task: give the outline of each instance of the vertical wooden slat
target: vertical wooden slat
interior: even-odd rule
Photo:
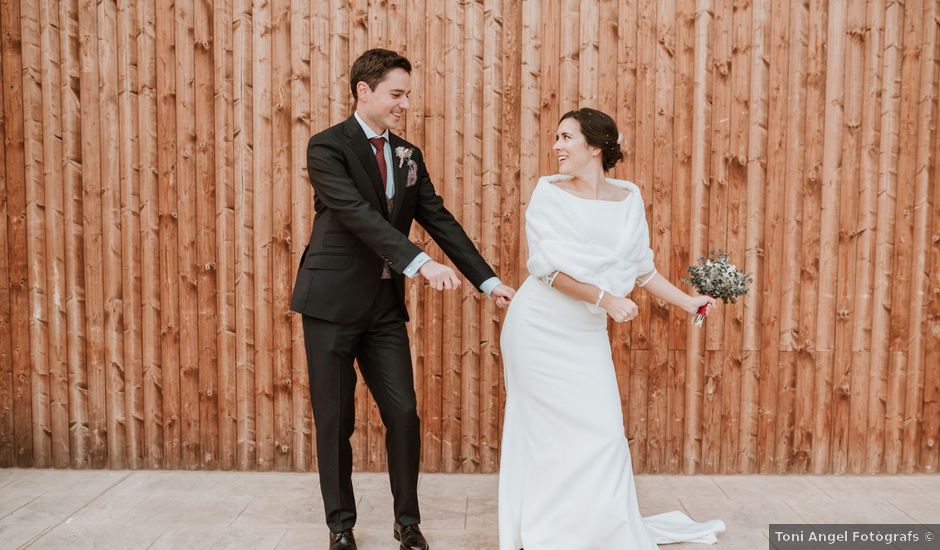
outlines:
[[[195,230],[197,234],[195,243],[196,309],[198,368],[196,375],[198,401],[199,453],[196,457],[201,468],[215,469],[219,467],[219,455],[218,342],[216,321],[218,317],[217,303],[216,206],[216,181],[214,135],[215,122],[213,58],[214,52],[213,12],[210,3],[195,1],[193,14],[194,98],[195,178],[191,185],[196,192],[195,203]]]
[[[117,30],[118,136],[121,151],[119,166],[120,181],[119,196],[120,201],[122,313],[123,326],[126,451],[128,468],[142,469],[144,454],[143,426],[144,416],[142,393],[143,360],[141,315],[142,311],[141,278],[139,158],[138,95],[138,76],[136,2],[120,2],[117,7]]]
[[[596,73],[593,78],[596,82],[597,92],[597,97],[594,103],[598,109],[608,114],[617,121],[618,85],[618,58],[619,4],[618,0],[600,0],[598,7],[599,20],[596,33],[597,51],[597,65]]]
[[[897,175],[897,160],[900,128],[901,62],[905,14],[904,5],[895,2],[887,5],[885,17],[884,59],[881,94],[882,106],[880,110],[880,132],[878,148],[878,166],[875,262],[877,267],[873,298],[871,378],[869,388],[869,426],[875,426],[869,432],[867,445],[868,451],[867,463],[872,466],[884,460],[884,470],[890,473],[898,473],[900,466],[900,415],[897,411],[904,396],[897,394],[900,389],[899,368],[904,364],[896,362],[890,353],[888,337],[890,328],[892,273]]]
[[[8,196],[6,155],[5,148],[0,148],[0,279],[9,283],[0,285],[0,329],[0,375],[0,467],[12,467],[15,463],[15,441],[13,365],[11,334],[11,316],[10,285],[13,281],[10,275],[10,267],[7,253],[10,247],[8,236]],[[13,113],[7,114],[5,96],[4,64],[0,61],[0,103],[4,108],[0,113],[0,141],[6,146],[6,128],[7,120]],[[0,58],[3,58],[3,43],[0,39]],[[0,16],[6,16],[6,8],[0,8]],[[0,22],[0,32],[2,32],[2,22]]]
[[[712,22],[714,3],[710,0],[698,0],[695,4],[685,3],[684,18],[689,24],[683,26],[682,54],[691,47],[693,57],[691,87],[691,129],[677,127],[677,133],[690,132],[691,143],[685,140],[683,154],[691,154],[689,192],[679,188],[678,195],[683,196],[682,202],[677,202],[679,215],[689,219],[688,246],[685,250],[677,247],[674,253],[675,262],[672,269],[676,282],[680,279],[687,265],[706,252],[709,216],[708,186],[710,164],[706,156],[711,147],[712,97],[710,88],[714,59],[709,36],[713,31]],[[684,416],[686,420],[683,435],[684,472],[690,474],[699,470],[704,463],[703,448],[703,428],[708,426],[703,414],[706,397],[715,400],[715,378],[706,379],[705,368],[712,368],[712,360],[720,364],[719,358],[705,354],[705,335],[703,330],[686,330],[688,315],[675,307],[671,313],[675,319],[671,336],[675,338],[686,332],[686,384],[675,388],[675,394],[684,393]],[[717,464],[713,463],[707,471],[714,471]],[[689,71],[688,65],[683,63],[684,70]]]
[[[44,0],[40,7],[40,24],[42,60],[41,74],[42,82],[42,107],[44,118],[42,142],[44,174],[45,216],[44,224],[47,232],[46,247],[42,252],[46,257],[49,365],[50,416],[52,465],[58,469],[70,466],[68,391],[68,375],[65,260],[63,176],[62,111],[61,99],[59,14],[56,3]]]
[[[549,0],[542,0],[542,16],[539,23],[541,29],[539,79],[541,100],[539,104],[539,138],[536,146],[540,150],[538,175],[557,173],[557,160],[553,147],[556,137],[559,119],[566,111],[560,111],[559,101],[560,85],[560,37],[562,22],[560,16],[561,2]]]
[[[730,88],[732,4],[730,0],[717,0],[712,7],[713,18],[710,47],[712,55],[704,61],[710,65],[711,105],[709,127],[709,148],[706,152],[708,156],[704,161],[709,163],[707,186],[708,218],[706,246],[727,250],[728,202],[728,169],[730,138]],[[723,376],[730,361],[723,348],[723,330],[729,306],[721,306],[711,313],[712,317],[705,326],[704,345],[706,352],[706,366],[703,379],[703,398],[701,419],[702,439],[701,463],[703,472],[717,473],[724,471],[721,450],[725,443],[721,436],[723,428],[731,423],[731,386],[736,382],[731,376]],[[689,261],[695,261],[697,254],[690,250]]]
[[[746,224],[747,147],[749,136],[749,94],[750,66],[748,62],[750,29],[752,16],[751,4],[733,2],[731,21],[732,28],[730,70],[731,103],[728,163],[728,215],[727,246],[738,267],[745,268]],[[728,422],[722,426],[722,461],[724,465],[723,471],[742,472],[745,467],[741,452],[741,442],[744,436],[742,414],[745,408],[742,395],[751,395],[751,380],[743,369],[746,354],[743,350],[743,324],[745,300],[743,299],[735,306],[726,308],[724,329],[728,358],[723,369],[723,378],[730,381],[727,387],[728,392],[722,394],[725,407],[728,411]],[[744,386],[748,386],[748,393],[744,394]]]
[[[444,102],[443,176],[438,182],[439,191],[446,205],[452,205],[456,209],[465,183],[463,169],[465,162],[463,151],[467,118],[464,109],[465,96],[463,54],[464,13],[454,3],[447,3],[444,16],[445,52],[443,62],[445,67]],[[458,291],[443,291],[443,345],[441,358],[442,366],[442,471],[453,472],[459,468],[461,423],[460,410],[460,397],[462,368],[461,359],[463,345],[461,330],[463,316],[459,305],[465,288],[461,287]]]
[[[349,34],[348,30],[349,10],[348,3],[340,0],[331,0],[329,8],[329,51],[330,67],[329,78],[330,86],[329,90],[330,104],[330,124],[336,124],[347,118],[351,114],[350,105],[351,92],[348,80],[348,73],[350,66],[354,59],[349,56]]]
[[[776,469],[780,472],[787,471],[796,461],[796,418],[806,412],[805,403],[811,403],[809,395],[800,395],[797,379],[801,355],[799,338],[801,243],[802,209],[801,178],[805,153],[808,35],[808,0],[789,4],[789,37],[786,119],[787,123],[785,156],[783,220],[784,234],[780,272],[779,347],[781,351],[781,369],[777,384],[780,389],[779,413],[776,418]],[[802,404],[804,413],[797,413]]]
[[[930,203],[931,187],[936,185],[931,158],[935,153],[934,143],[937,125],[937,60],[938,26],[940,19],[937,2],[925,2],[922,11],[923,28],[917,50],[920,63],[920,87],[917,93],[918,112],[916,116],[916,150],[914,155],[912,259],[910,293],[910,315],[907,344],[909,374],[905,410],[909,423],[905,430],[903,463],[906,472],[921,471],[936,472],[935,460],[920,462],[921,458],[938,449],[937,431],[927,431],[928,427],[937,425],[936,419],[926,416],[927,404],[937,400],[936,390],[928,400],[925,370],[928,364],[924,359],[925,343],[925,329],[928,275],[928,254],[931,207]]]
[[[200,446],[199,374],[200,368],[198,306],[197,195],[196,191],[197,173],[196,161],[197,149],[195,121],[195,43],[194,0],[175,0],[176,88],[176,159],[178,182],[178,219],[179,229],[178,248],[179,276],[180,410],[182,449],[182,468],[195,469],[201,462],[202,452]]]
[[[521,140],[506,139],[500,152],[500,160],[502,180],[508,187],[501,192],[500,210],[502,223],[499,246],[500,278],[509,285],[515,287],[521,285],[524,272],[518,271],[519,257],[526,255],[520,249],[521,229],[523,222],[520,205],[522,197],[520,189],[525,182],[520,181],[522,172],[521,143],[524,136],[521,132],[522,124],[523,56],[524,43],[521,44],[524,26],[528,21],[528,13],[524,19],[522,0],[503,0],[503,13],[502,46],[505,54],[502,65],[502,89],[503,98],[501,114],[503,136],[519,135]],[[499,416],[501,420],[504,392],[497,400],[500,407]],[[529,62],[531,52],[526,52],[526,66]],[[531,121],[526,121],[526,128],[531,130]]]
[[[552,24],[558,26],[558,38],[560,45],[559,96],[560,106],[559,110],[561,114],[587,105],[579,105],[580,72],[579,65],[581,31],[580,22],[581,16],[580,12],[581,4],[580,0],[560,0],[561,10],[557,24],[542,17],[540,23],[545,26]],[[551,35],[547,35],[545,39],[551,39]]]
[[[393,47],[401,47],[405,55],[410,59],[412,66],[411,84],[413,92],[409,100],[410,106],[406,117],[407,139],[426,151],[424,112],[429,99],[426,89],[426,82],[429,68],[428,55],[425,31],[426,4],[425,0],[408,0],[403,6],[401,1],[395,4],[396,13],[389,18],[391,27],[407,30],[395,34],[404,43],[399,45],[394,37],[391,43]],[[414,380],[419,417],[423,425],[427,398],[425,388],[428,366],[426,350],[425,311],[429,294],[433,292],[420,277],[406,284],[407,300],[411,321],[408,326],[414,371]],[[424,251],[431,250],[431,239],[419,224],[414,224],[409,238]],[[391,23],[399,18],[404,18],[400,23]]]
[[[833,383],[833,431],[832,452],[837,463],[844,463],[849,472],[858,473],[863,470],[865,461],[863,448],[853,436],[852,418],[862,419],[867,416],[867,388],[861,388],[857,399],[852,399],[853,379],[867,377],[868,369],[865,353],[852,353],[852,323],[858,322],[858,312],[853,311],[857,272],[855,268],[858,245],[857,218],[858,214],[859,150],[862,107],[862,86],[856,84],[863,81],[864,43],[866,11],[860,4],[848,9],[844,66],[846,83],[842,102],[844,126],[842,133],[841,172],[839,176],[839,255],[837,271],[836,320],[834,346],[836,359]],[[863,440],[867,425],[859,427],[859,440]]]
[[[835,99],[842,97],[844,86],[844,68],[846,16],[846,3],[841,0],[830,4],[826,69],[826,104],[824,128],[826,140],[823,145],[821,181],[820,251],[838,250],[839,190],[839,164],[842,152],[841,148],[843,124],[842,105]],[[816,341],[817,358],[816,395],[816,417],[814,425],[814,462],[827,469],[831,466],[835,471],[844,472],[844,455],[840,458],[834,450],[838,448],[838,441],[831,441],[838,436],[832,431],[835,423],[831,406],[836,396],[832,394],[839,389],[834,386],[833,371],[835,327],[833,322],[835,315],[837,283],[837,256],[832,254],[820,254]]]
[[[770,0],[754,1],[750,28],[751,44],[749,54],[750,69],[748,86],[749,108],[747,151],[747,212],[745,236],[746,251],[745,268],[747,272],[753,274],[755,290],[763,287],[763,252],[764,189],[766,162],[768,105],[767,92],[769,73],[768,35],[770,28]],[[762,321],[761,315],[763,303],[758,292],[753,292],[744,299],[744,379],[742,386],[741,440],[739,444],[743,462],[742,471],[756,472],[761,466],[760,456],[759,425],[760,418],[758,381],[761,375],[760,329]]]
[[[442,363],[440,359],[442,346],[441,292],[426,288],[423,325],[425,336],[425,353],[430,360],[423,363],[424,387],[424,410],[421,418],[422,432],[422,464],[425,471],[437,472],[442,470]],[[430,2],[426,5],[428,16],[426,51],[425,58],[437,60],[427,65],[424,94],[426,105],[426,146],[423,150],[426,164],[432,181],[436,182],[438,195],[442,193],[441,185],[443,173],[444,107],[445,96],[439,92],[444,86],[444,65],[439,55],[444,47],[444,23],[443,2]],[[424,249],[437,262],[443,261],[442,253],[437,246]],[[418,280],[417,284],[427,285],[425,281]]]
[[[862,448],[862,456],[854,459],[868,465],[865,471],[871,471],[872,464],[868,459],[868,442],[872,431],[878,432],[876,448],[883,452],[884,413],[876,416],[874,426],[870,424],[871,410],[883,407],[883,390],[879,391],[877,400],[871,400],[872,390],[869,385],[876,379],[873,373],[877,368],[883,370],[883,365],[876,362],[872,349],[873,298],[875,274],[875,230],[877,215],[877,163],[878,117],[881,106],[880,98],[884,25],[884,3],[880,0],[870,0],[867,11],[867,27],[864,66],[865,70],[861,130],[857,229],[858,235],[855,271],[857,278],[852,307],[855,317],[852,327],[852,355],[862,352],[867,369],[858,369],[853,363],[852,384],[852,417],[850,421],[852,445]],[[856,406],[864,402],[866,407]]]
[[[263,471],[274,468],[275,447],[273,386],[274,382],[273,361],[273,284],[271,271],[273,264],[273,193],[258,187],[259,182],[273,182],[273,139],[272,22],[272,7],[266,0],[254,2],[252,6],[252,56],[253,92],[252,115],[253,137],[253,181],[257,188],[253,208],[254,312],[255,344],[254,348],[255,388],[254,394],[258,445],[257,468]]]
[[[501,233],[500,194],[511,183],[502,181],[503,172],[500,160],[500,152],[505,143],[502,137],[502,80],[501,35],[503,22],[502,0],[483,0],[482,73],[482,106],[481,121],[482,135],[481,184],[482,188],[481,207],[481,254],[492,266],[498,275],[505,278],[499,252],[499,238]],[[480,387],[474,390],[479,392],[480,424],[480,472],[491,473],[498,471],[500,425],[499,420],[499,401],[501,370],[501,360],[498,342],[501,315],[492,299],[481,302]]]
[[[21,41],[23,70],[22,74],[25,171],[25,198],[28,301],[30,314],[29,333],[29,345],[34,465],[40,467],[52,467],[52,429],[49,378],[49,343],[45,241],[45,195],[43,185],[43,123],[50,116],[43,113],[41,68],[42,58],[40,41],[39,0],[29,0],[24,2],[21,14],[22,37]]]
[[[102,257],[104,320],[104,351],[108,367],[107,378],[108,410],[108,463],[110,468],[125,468],[127,464],[125,451],[127,443],[127,416],[125,396],[125,369],[127,364],[124,357],[123,332],[124,328],[123,307],[124,294],[121,274],[122,270],[120,205],[120,161],[121,155],[119,129],[116,2],[100,2],[97,7],[98,38],[99,96],[101,122],[99,136],[101,151],[111,153],[102,155],[100,164],[101,198],[100,210],[102,229]]]
[[[639,0],[636,9],[637,33],[637,76],[635,141],[635,182],[640,189],[645,204],[647,221],[651,229],[651,239],[659,237],[653,231],[651,214],[654,200],[652,194],[654,141],[648,137],[653,134],[656,95],[655,82],[656,5],[650,0]],[[650,333],[650,299],[648,293],[642,292],[633,295],[640,312],[630,324],[631,333],[630,338],[633,352],[630,388],[630,411],[627,430],[629,439],[633,441],[632,460],[638,470],[647,472],[648,434],[648,391],[651,372],[649,361]],[[661,260],[657,257],[656,261],[658,268]]]
[[[901,470],[902,450],[902,440],[904,417],[905,381],[907,375],[906,356],[904,352],[890,352],[886,353],[887,361],[885,368],[886,387],[885,392],[884,469],[889,473],[896,473]]]
[[[599,109],[598,98],[599,93],[597,77],[599,70],[599,9],[598,0],[585,0],[580,3],[578,20],[580,24],[578,46],[578,105]],[[563,34],[572,33],[574,29],[566,26]]]
[[[177,116],[174,98],[176,91],[176,48],[174,6],[172,0],[165,0],[157,5],[156,35],[158,58],[157,70],[158,164],[159,175],[160,259],[160,293],[163,406],[165,467],[175,469],[181,467],[182,447],[180,396],[180,318],[178,238],[178,212],[177,195],[178,183],[176,138],[177,134]]]
[[[921,51],[924,26],[922,4],[905,5],[901,76],[903,84],[900,101],[899,151],[896,168],[896,204],[894,234],[894,253],[891,283],[891,313],[888,337],[889,352],[907,355],[911,339],[910,324],[916,317],[912,311],[913,281],[915,184],[918,120],[920,115],[921,81]],[[913,362],[905,358],[905,400],[900,406],[903,413],[901,471],[911,474],[915,468],[916,450],[919,445],[920,422],[916,412],[919,406],[914,395],[921,391],[922,362],[918,356]]]
[[[483,11],[482,0],[466,3],[464,14],[463,81],[467,82],[462,108],[464,119],[463,142],[461,146],[464,160],[462,174],[462,225],[476,248],[481,249],[481,215],[477,183],[482,174],[483,136],[482,114],[483,102],[482,75],[483,33]],[[460,446],[461,469],[465,474],[480,471],[480,391],[481,369],[480,345],[481,337],[480,314],[482,307],[480,294],[472,285],[464,284],[461,288],[462,297],[460,310],[463,321],[461,328]]]
[[[273,296],[273,367],[275,468],[281,471],[290,470],[292,461],[291,408],[291,331],[289,310],[290,296],[290,278],[296,272],[291,253],[291,202],[293,198],[291,159],[293,153],[300,154],[306,150],[293,148],[291,141],[291,32],[302,33],[306,27],[295,29],[291,27],[290,0],[273,0],[272,5],[273,18],[271,55],[273,118],[273,180],[274,201],[273,208],[272,276]]]
[[[148,469],[160,468],[164,465],[162,390],[160,279],[160,231],[158,133],[157,103],[156,7],[153,2],[138,2],[137,6],[138,28],[137,44],[138,50],[138,132],[139,155],[141,280],[140,287],[142,303],[141,323],[142,341],[143,447],[144,467]]]
[[[253,21],[251,0],[236,0],[234,7],[233,56],[235,63],[233,75],[233,105],[234,113],[233,128],[237,128],[234,139],[234,203],[235,339],[235,375],[237,439],[237,469],[242,470],[255,469],[257,461],[257,445],[255,385],[255,269],[253,261],[254,226],[254,147],[253,108],[254,102],[252,60],[254,54],[252,25]]]
[[[218,464],[225,471],[237,467],[236,348],[235,264],[234,191],[234,99],[233,32],[232,28],[233,8],[231,0],[213,3],[213,43],[214,128],[215,226],[216,320],[217,360],[216,389],[218,408]]]
[[[329,114],[328,94],[313,93],[312,81],[321,86],[328,81],[329,60],[328,47],[328,4],[321,2],[312,5],[308,2],[294,0],[291,4],[291,71],[290,126],[291,146],[289,179],[291,188],[291,270],[298,266],[310,234],[312,218],[312,191],[306,171],[306,144],[312,132],[325,128]],[[295,470],[306,471],[311,468],[311,410],[305,348],[300,315],[292,315],[291,324],[290,382],[291,398],[292,462]]]
[[[673,181],[675,69],[674,57],[676,48],[676,7],[672,1],[657,0],[655,7],[655,50],[653,62],[655,96],[652,135],[654,143],[653,156],[647,161],[652,163],[651,192],[646,194],[646,203],[652,205],[652,215],[648,217],[652,247],[656,260],[657,271],[670,274],[672,243],[672,185]],[[648,386],[648,408],[649,438],[647,445],[647,467],[651,473],[667,471],[666,445],[669,397],[670,365],[668,353],[669,345],[669,308],[663,300],[650,300],[650,356]]]
[[[62,169],[65,263],[64,273],[65,287],[68,291],[64,299],[66,314],[67,379],[70,465],[75,468],[87,467],[89,460],[89,434],[85,353],[84,268],[82,214],[81,147],[80,86],[79,81],[80,67],[78,25],[78,1],[71,0],[58,3],[61,57],[59,69],[62,116]]]
[[[801,248],[804,253],[800,266],[800,315],[799,320],[800,354],[797,360],[797,390],[800,400],[795,421],[794,450],[801,472],[811,469],[816,472],[825,467],[818,459],[826,454],[817,448],[816,443],[822,440],[815,430],[819,392],[829,389],[817,388],[816,323],[818,284],[821,186],[820,185],[824,133],[825,95],[825,76],[828,18],[820,0],[810,0],[810,15],[806,109],[806,149],[804,154],[801,184],[803,225],[801,239]]]
[[[927,300],[925,321],[924,362],[923,432],[921,442],[919,466],[922,471],[934,473],[940,470],[940,186],[934,185],[932,196],[928,196],[931,210],[929,216],[932,220],[928,250],[928,272],[927,287],[929,291]],[[933,166],[930,173],[934,179],[940,171],[940,142],[934,133],[933,140]]]
[[[700,225],[707,223],[701,212],[695,211],[690,203],[695,189],[692,171],[698,168],[700,178],[706,173],[705,165],[693,166],[694,161],[703,161],[705,155],[697,148],[708,145],[705,135],[699,135],[707,124],[702,113],[710,109],[707,90],[694,87],[697,78],[703,86],[711,77],[704,73],[708,62],[697,57],[710,55],[707,48],[696,48],[696,25],[702,26],[702,17],[711,17],[699,9],[695,0],[682,0],[676,4],[673,52],[674,64],[672,110],[674,114],[672,124],[672,171],[669,200],[671,222],[668,264],[656,262],[665,279],[681,284],[680,279],[686,275],[691,241],[699,238]],[[669,304],[666,311],[668,318],[666,347],[670,350],[687,350],[690,342],[698,342],[698,335],[687,329],[689,318],[687,313]],[[701,394],[701,372],[691,373],[689,392],[680,387],[677,394],[670,387],[667,397],[670,409],[674,408],[673,402],[677,400],[698,407]],[[678,433],[668,435],[669,455],[673,453],[674,438],[679,437],[679,454],[682,446],[682,422],[680,416]],[[700,346],[695,350],[689,350],[689,355],[699,353],[699,360],[689,363],[692,369],[703,360]],[[704,201],[699,197],[695,205],[700,208],[704,206]],[[701,423],[697,420],[690,427]]]
[[[85,360],[88,386],[89,420],[91,436],[90,467],[101,468],[107,466],[108,454],[107,440],[108,432],[106,405],[106,391],[102,262],[100,151],[99,129],[100,123],[99,84],[97,45],[97,15],[94,2],[86,0],[79,0],[78,23],[79,35],[80,68],[81,156],[82,222],[83,226],[85,310],[86,332]]]
[[[766,33],[767,79],[766,173],[764,178],[762,241],[760,247],[763,254],[763,261],[760,327],[761,351],[757,451],[759,472],[766,473],[777,471],[776,456],[777,447],[776,428],[778,414],[786,412],[778,409],[778,397],[786,381],[780,380],[780,323],[780,277],[783,249],[783,226],[784,186],[778,183],[784,181],[786,162],[786,142],[788,95],[787,79],[789,66],[786,46],[789,38],[789,17],[788,2],[779,0],[768,4],[770,20]]]

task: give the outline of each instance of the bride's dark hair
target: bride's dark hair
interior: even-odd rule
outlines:
[[[602,162],[605,172],[610,171],[624,156],[620,146],[620,136],[615,121],[607,114],[591,108],[584,108],[577,110],[569,111],[562,116],[559,122],[570,118],[577,121],[588,145],[599,148],[602,153]]]

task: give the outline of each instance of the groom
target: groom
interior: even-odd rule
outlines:
[[[349,119],[311,137],[307,150],[308,174],[314,189],[315,217],[311,237],[300,264],[292,296],[291,309],[302,314],[316,437],[320,484],[330,535],[330,550],[356,550],[352,529],[357,517],[351,477],[353,452],[349,441],[354,429],[354,359],[358,360],[360,372],[376,402],[387,431],[388,468],[394,502],[394,536],[403,550],[424,550],[429,547],[421,532],[417,490],[420,449],[420,435],[406,322],[404,277],[423,276],[434,290],[454,289],[461,283],[453,269],[436,262],[407,238],[413,219],[419,222],[471,283],[505,308],[515,291],[502,284],[434,190],[420,149],[389,131],[398,127],[409,105],[411,63],[405,58],[390,50],[372,49],[362,54],[352,66],[349,78],[356,112]]]

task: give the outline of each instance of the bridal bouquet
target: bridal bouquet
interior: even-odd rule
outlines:
[[[720,299],[725,303],[736,303],[738,297],[746,295],[753,280],[752,276],[741,272],[734,264],[730,263],[728,253],[721,250],[713,250],[708,258],[698,257],[698,264],[688,267],[689,277],[682,281],[692,286],[698,293]],[[690,323],[695,326],[702,326],[705,317],[706,307],[702,305]]]

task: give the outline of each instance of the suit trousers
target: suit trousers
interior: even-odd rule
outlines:
[[[303,315],[303,327],[309,374],[321,490],[328,526],[334,533],[353,527],[357,517],[352,481],[352,449],[350,441],[355,425],[355,388],[357,380],[353,364],[357,360],[362,377],[375,400],[385,427],[389,477],[394,501],[394,518],[404,526],[420,523],[417,489],[420,454],[420,432],[413,378],[413,369],[405,323],[393,279],[380,281],[380,289],[373,304],[363,317],[354,323],[338,324]]]

